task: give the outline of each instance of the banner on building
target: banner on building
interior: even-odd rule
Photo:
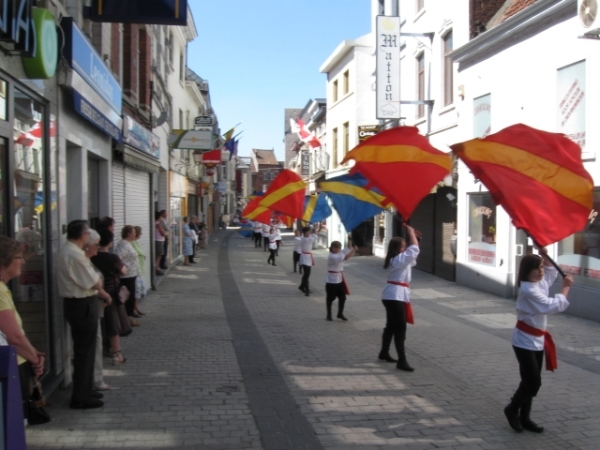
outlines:
[[[399,119],[400,117],[400,17],[396,16],[381,16],[377,16],[376,61],[376,117],[379,119]]]
[[[358,126],[358,139],[359,143],[373,136],[379,132],[380,130],[380,126],[378,125],[366,125],[364,126]]]

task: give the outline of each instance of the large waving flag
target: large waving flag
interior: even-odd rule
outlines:
[[[367,187],[369,183],[361,174],[348,174],[329,179],[319,183],[319,188],[327,194],[345,227],[348,232],[352,231],[357,226],[364,221],[378,214],[388,206],[385,198],[380,192],[375,189]]]
[[[269,225],[271,224],[271,218],[273,211],[268,208],[260,206],[259,204],[261,197],[257,196],[248,203],[242,212],[242,217],[258,222],[263,223]]]
[[[593,205],[593,179],[585,169],[581,160],[581,148],[564,135],[543,131],[521,124],[515,124],[483,139],[475,139],[451,146],[452,150],[470,169],[476,178],[486,186],[496,203],[502,206],[510,216],[515,227],[525,230],[539,245],[544,246],[554,243],[584,229]]]
[[[342,162],[342,165],[352,158],[357,164],[351,171],[360,173],[388,199],[402,215],[405,221],[409,217],[419,203],[433,188],[441,180],[451,171],[452,161],[451,155],[442,152],[431,146],[426,138],[420,135],[417,128],[404,126],[385,130],[362,142],[346,155]]]
[[[301,119],[297,119],[295,122],[291,117],[290,122],[291,131],[297,134],[302,141],[306,143],[312,148],[321,147],[321,143],[315,135],[311,133]]]
[[[304,200],[306,184],[297,173],[287,169],[283,169],[272,182],[265,194],[259,201],[259,205],[295,218],[301,218],[304,210]]]
[[[304,208],[304,213],[302,217],[303,221],[312,223],[313,222],[318,222],[324,220],[332,214],[332,211],[329,205],[325,194],[321,194],[319,195],[310,195],[305,197]]]

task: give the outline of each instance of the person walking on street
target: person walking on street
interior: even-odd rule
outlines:
[[[269,251],[270,255],[267,261],[268,264],[271,264],[276,267],[275,258],[277,254],[277,241],[276,243],[277,235],[277,231],[275,227],[271,227],[270,229],[269,240]]]
[[[326,284],[325,288],[326,294],[326,306],[327,314],[326,319],[332,322],[332,303],[339,298],[337,318],[347,322],[347,318],[343,314],[346,297],[349,293],[348,287],[343,275],[343,265],[344,261],[352,257],[357,249],[355,246],[342,250],[342,244],[338,241],[333,241],[330,246],[330,252],[328,258],[327,267]]]
[[[415,371],[407,362],[405,351],[405,343],[407,323],[414,323],[410,298],[410,285],[412,270],[420,251],[415,229],[406,224],[402,224],[407,231],[408,243],[401,237],[395,237],[390,240],[384,263],[384,268],[389,270],[386,285],[383,290],[381,298],[386,311],[386,325],[383,331],[382,342],[379,359],[388,362],[397,362],[397,369],[409,372]],[[393,359],[389,353],[389,349],[393,338],[398,356],[398,360]]]
[[[263,241],[263,250],[266,252],[268,250],[269,240],[270,230],[270,226],[265,224],[263,224],[261,230]]]
[[[293,259],[293,271],[297,273],[297,267],[298,265],[300,275],[302,273],[302,267],[299,263],[301,252],[301,246],[302,238],[300,230],[296,229],[294,232],[294,236]]]
[[[313,244],[316,239],[316,235],[311,233],[311,228],[307,226],[302,229],[303,236],[302,236],[300,245],[301,249],[300,261],[301,268],[303,275],[299,288],[306,296],[310,296],[309,280],[312,266],[314,265],[314,261],[312,251]]]
[[[83,220],[76,220],[69,223],[67,227],[67,242],[62,246],[57,259],[56,274],[59,293],[64,298],[64,305],[65,317],[70,326],[73,345],[73,388],[70,407],[76,409],[86,409],[102,407],[104,403],[99,399],[103,396],[93,390],[94,365],[98,322],[98,290],[102,288],[102,280],[83,250],[90,233],[87,222]]]
[[[254,221],[252,222],[253,226],[253,239],[255,244],[255,248],[260,248],[261,244],[262,236],[262,225],[260,222]]]
[[[530,419],[533,398],[537,395],[541,386],[541,373],[545,350],[546,353],[546,370],[553,370],[557,368],[555,347],[551,336],[547,331],[547,315],[565,311],[569,305],[567,296],[573,282],[572,275],[567,275],[563,278],[561,291],[553,297],[548,296],[549,290],[559,274],[547,256],[547,250],[541,247],[539,255],[525,255],[521,261],[518,276],[519,290],[516,303],[517,324],[512,337],[512,344],[519,366],[521,381],[509,404],[504,408],[504,413],[511,427],[518,432],[525,430],[540,433],[545,429]]]

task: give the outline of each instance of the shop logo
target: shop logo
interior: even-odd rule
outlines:
[[[14,1],[3,0],[0,5],[0,40],[9,41],[15,44],[15,49],[21,52],[26,56],[35,56],[36,52],[36,32],[32,18],[32,8],[33,0],[12,0]]]
[[[32,22],[34,25],[36,46],[37,51],[33,57],[23,57],[23,65],[28,78],[33,79],[48,79],[54,77],[58,62],[58,36],[54,17],[48,9],[34,7],[32,11]]]

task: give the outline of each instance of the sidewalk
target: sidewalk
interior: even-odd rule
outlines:
[[[451,448],[462,449],[600,449],[600,324],[562,315],[549,317],[550,329],[558,346],[559,370],[542,374],[543,386],[534,404],[532,418],[547,428],[543,434],[515,433],[508,426],[502,412],[519,381],[517,364],[509,341],[515,321],[513,301],[465,288],[421,272],[413,271],[412,294],[416,324],[408,328],[407,339],[408,360],[416,371],[408,374],[376,359],[386,315],[379,299],[385,274],[379,257],[355,257],[345,263],[345,274],[352,293],[344,310],[349,321],[325,322],[324,280],[327,250],[315,250],[316,265],[311,276],[311,297],[306,297],[297,288],[301,276],[292,272],[291,237],[285,236],[276,267],[266,265],[267,254],[233,230],[213,232],[208,249],[200,252],[195,266],[173,268],[141,306],[146,313],[141,326],[122,342],[127,362],[114,368],[105,358],[105,381],[121,389],[105,393],[103,409],[81,411],[68,409],[69,389],[57,392],[50,400],[52,423],[27,428],[28,449],[286,449],[290,448],[415,449]]]

